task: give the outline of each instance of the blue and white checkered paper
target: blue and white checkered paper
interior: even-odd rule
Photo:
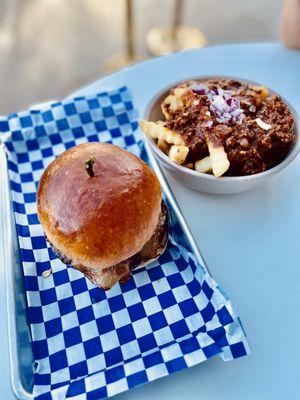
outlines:
[[[32,347],[35,360],[34,395],[39,399],[101,399],[194,365],[218,354],[226,361],[247,354],[248,345],[239,321],[234,313],[230,302],[203,266],[199,265],[189,250],[183,233],[171,210],[170,243],[165,253],[156,261],[146,267],[133,272],[133,278],[123,285],[118,284],[106,292],[96,287],[78,271],[66,267],[53,253],[47,245],[37,217],[36,202],[36,190],[41,175],[48,164],[65,150],[77,144],[88,141],[102,141],[121,146],[146,159],[138,130],[135,111],[128,90],[124,87],[118,90],[89,97],[76,97],[53,103],[41,109],[33,109],[0,119],[0,137],[5,144],[7,151],[9,174],[15,219],[18,234],[28,308],[28,316],[32,337]],[[47,278],[42,278],[42,272],[51,268],[54,274]]]

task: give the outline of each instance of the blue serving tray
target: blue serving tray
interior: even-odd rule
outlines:
[[[6,282],[7,310],[8,323],[11,378],[13,390],[16,396],[21,399],[34,399],[33,392],[34,360],[30,340],[30,330],[26,315],[26,301],[23,280],[22,267],[19,255],[19,248],[10,197],[7,163],[4,146],[0,146],[0,162],[1,178],[0,199],[2,218],[2,222],[0,235],[6,239],[5,247],[3,245]],[[195,256],[199,264],[207,268],[193,237],[188,227],[176,200],[171,190],[161,169],[153,155],[147,143],[145,146],[149,159],[149,163],[154,170],[159,180],[169,207],[172,213],[174,213],[182,229],[184,236],[185,246],[190,249]]]

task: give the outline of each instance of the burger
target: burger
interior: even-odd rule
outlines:
[[[64,152],[49,165],[44,172],[39,183],[37,195],[38,216],[46,237],[55,254],[66,264],[79,270],[96,285],[108,291],[116,282],[124,283],[131,277],[131,270],[145,265],[158,258],[166,249],[168,234],[168,220],[167,209],[163,201],[159,182],[153,171],[138,157],[114,145],[94,142],[77,145]]]

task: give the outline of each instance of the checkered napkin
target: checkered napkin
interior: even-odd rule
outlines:
[[[145,159],[146,155],[137,128],[136,115],[128,89],[124,87],[115,91],[102,93],[89,97],[71,98],[0,119],[0,137],[6,146],[8,162],[10,185],[23,269],[35,367],[33,392],[37,399],[101,399],[199,363],[218,354],[226,361],[247,354],[248,348],[244,333],[229,301],[203,266],[199,265],[189,249],[187,240],[170,206],[170,243],[164,254],[150,265],[133,272],[133,278],[123,285],[118,284],[106,292],[96,287],[78,271],[67,267],[57,258],[47,244],[37,217],[36,202],[36,191],[39,179],[46,166],[63,151],[77,144],[88,141],[108,142],[123,147]],[[54,272],[45,278],[43,272],[50,269]]]

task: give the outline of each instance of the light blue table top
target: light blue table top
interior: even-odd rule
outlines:
[[[230,296],[246,330],[252,351],[250,356],[227,363],[218,358],[163,379],[119,395],[116,399],[130,399],[149,400],[159,398],[174,400],[183,398],[202,400],[295,400],[300,398],[300,249],[300,158],[298,157],[290,166],[266,185],[242,194],[227,196],[218,196],[199,193],[183,187],[181,183],[168,176],[170,184],[212,274]],[[121,71],[100,80],[81,90],[82,94],[126,85],[132,90],[136,105],[142,114],[148,101],[156,91],[177,80],[199,75],[230,75],[261,82],[279,92],[299,111],[300,107],[300,52],[285,49],[277,44],[240,44],[211,47],[180,53],[152,60]],[[5,286],[3,268],[0,262],[0,400],[10,400],[14,398],[10,385],[6,323]]]

